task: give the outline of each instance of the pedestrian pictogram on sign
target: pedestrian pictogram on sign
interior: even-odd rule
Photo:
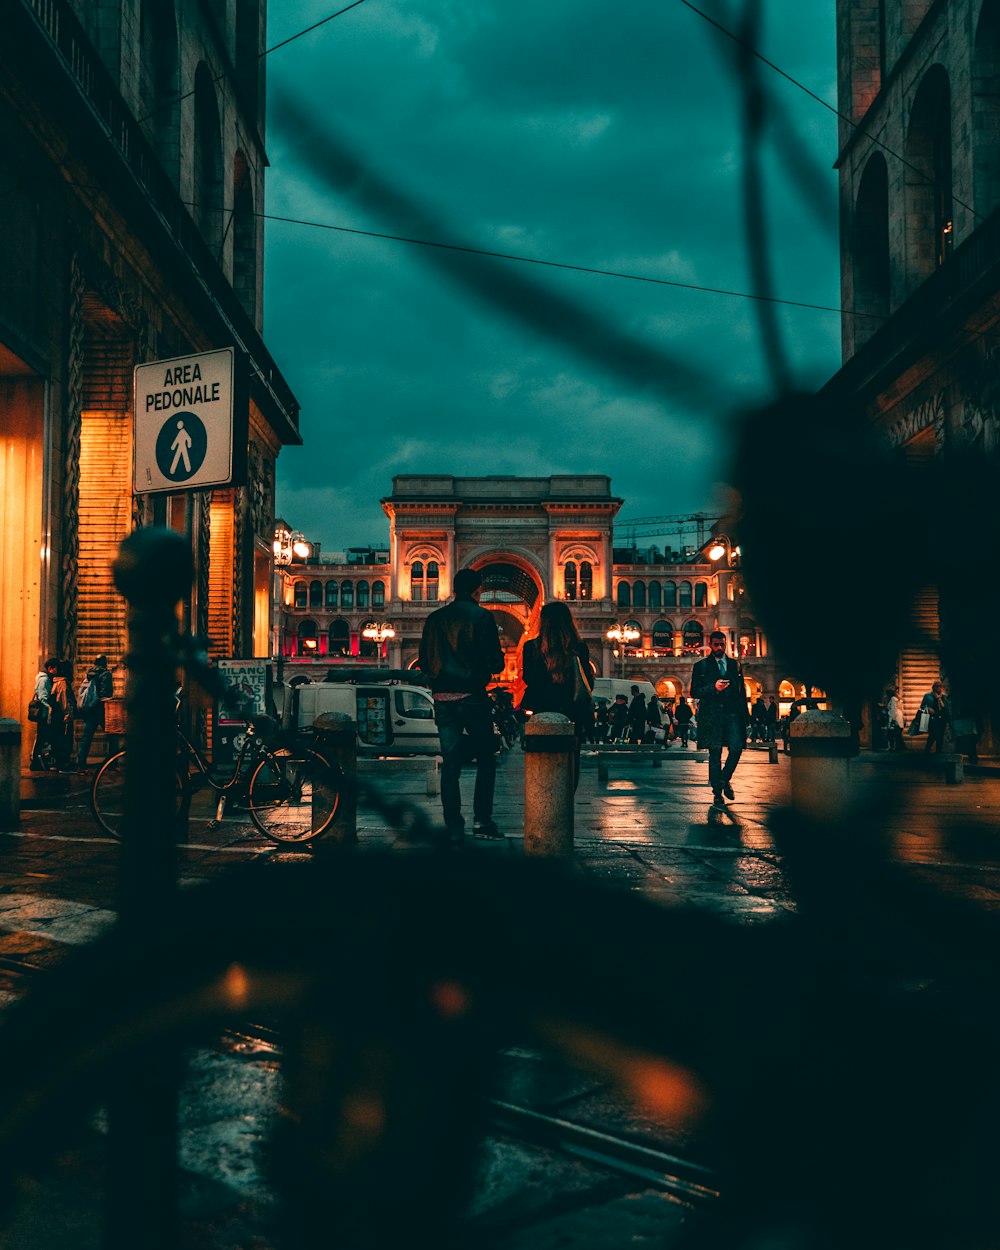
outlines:
[[[245,364],[232,347],[140,365],[135,370],[134,490],[139,493],[171,492],[237,484],[245,479],[248,406]]]
[[[164,477],[178,483],[185,483],[200,469],[204,461],[208,443],[208,436],[203,422],[192,412],[185,411],[170,417],[163,425],[157,438],[155,452],[157,465]]]

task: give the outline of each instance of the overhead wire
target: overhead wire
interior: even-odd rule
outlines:
[[[893,157],[926,182],[933,185],[935,180],[932,176],[897,152],[882,140],[861,128],[861,124],[842,112],[763,54],[743,37],[728,28],[689,0],[678,0],[681,4],[696,14],[718,31],[804,93],[854,130]],[[966,210],[979,220],[983,220],[983,216],[953,193],[951,197],[954,203]]]

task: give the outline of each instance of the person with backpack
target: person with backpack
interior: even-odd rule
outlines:
[[[100,655],[95,658],[93,667],[88,670],[86,679],[81,685],[77,696],[78,714],[83,726],[77,761],[77,772],[84,775],[87,770],[87,761],[94,736],[98,729],[104,729],[104,700],[113,696],[114,687],[112,674],[108,668],[106,655]]]

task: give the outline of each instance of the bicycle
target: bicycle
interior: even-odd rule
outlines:
[[[329,828],[338,807],[341,790],[339,770],[312,748],[296,744],[271,748],[266,740],[273,736],[272,724],[265,716],[247,724],[231,776],[221,783],[211,776],[209,763],[182,729],[177,729],[176,805],[175,816],[178,822],[186,821],[193,791],[193,765],[219,796],[215,816],[208,827],[217,827],[223,816],[227,799],[245,776],[245,760],[252,769],[247,786],[248,813],[256,828],[273,842],[305,844],[316,839]],[[104,762],[95,775],[90,790],[90,809],[99,826],[116,840],[121,838],[124,808],[125,751],[120,751]]]

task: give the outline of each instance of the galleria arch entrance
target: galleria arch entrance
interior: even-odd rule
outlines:
[[[473,564],[484,580],[478,601],[495,615],[505,658],[505,669],[501,681],[505,686],[516,683],[519,677],[521,649],[524,639],[536,632],[544,594],[538,575],[506,553],[501,553]]]

